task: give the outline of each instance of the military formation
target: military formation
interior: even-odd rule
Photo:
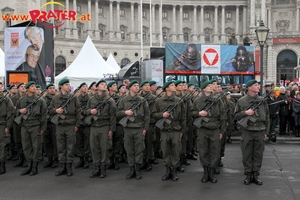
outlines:
[[[225,143],[231,143],[230,137],[234,121],[239,125],[241,132],[241,148],[243,156],[244,172],[246,176],[243,184],[248,185],[253,182],[258,185],[262,185],[262,181],[258,179],[263,157],[264,141],[268,132],[269,122],[269,112],[266,99],[258,95],[260,88],[259,84],[253,79],[246,84],[247,93],[236,102],[232,101],[230,92],[222,90],[221,86],[215,79],[202,83],[200,88],[196,88],[193,84],[179,80],[166,82],[162,87],[156,85],[156,81],[139,81],[133,80],[126,85],[110,81],[101,80],[90,84],[82,83],[72,94],[69,80],[65,78],[60,81],[58,91],[51,82],[43,91],[34,81],[12,85],[5,91],[4,86],[0,81],[0,174],[6,173],[5,163],[9,160],[16,161],[15,167],[24,167],[20,174],[33,176],[38,174],[38,164],[46,158],[43,168],[60,168],[54,176],[73,176],[73,168],[89,168],[90,162],[94,164],[94,170],[90,173],[89,178],[99,177],[104,179],[107,175],[107,169],[119,170],[121,161],[127,163],[129,167],[129,172],[125,179],[142,179],[142,170],[151,171],[154,164],[158,164],[158,158],[162,158],[166,173],[162,177],[162,181],[172,180],[178,181],[178,174],[185,171],[184,166],[190,165],[189,159],[195,160],[199,159],[204,171],[201,182],[218,183],[215,175],[220,173],[219,167],[223,167],[222,159],[225,155]],[[75,157],[79,157],[79,162],[73,166]]]

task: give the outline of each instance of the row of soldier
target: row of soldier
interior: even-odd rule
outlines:
[[[96,169],[90,174],[91,178],[100,176],[102,178],[106,177],[106,168],[119,169],[119,164],[125,152],[130,171],[126,179],[136,178],[138,180],[142,178],[140,170],[144,167],[148,170],[152,170],[152,163],[158,164],[156,150],[161,149],[166,172],[162,179],[164,181],[170,179],[178,181],[177,171],[184,172],[183,164],[189,165],[188,158],[197,159],[196,148],[199,152],[199,158],[204,170],[202,181],[216,183],[218,179],[213,175],[220,173],[218,167],[223,165],[221,159],[224,155],[227,133],[233,123],[234,104],[227,99],[228,93],[224,93],[216,80],[207,81],[201,84],[201,93],[194,89],[193,85],[179,80],[174,82],[166,82],[162,88],[156,88],[153,81],[144,81],[140,84],[134,80],[129,83],[127,94],[125,85],[117,86],[115,82],[108,83],[104,80],[91,84],[89,88],[84,82],[78,88],[79,92],[70,93],[70,84],[68,79],[62,79],[59,83],[59,93],[56,94],[54,84],[49,84],[46,89],[46,93],[37,95],[35,82],[30,81],[26,85],[22,83],[17,86],[20,92],[10,98],[4,96],[2,82],[0,92],[2,115],[7,121],[0,121],[4,131],[0,150],[1,174],[6,172],[5,163],[7,158],[3,148],[10,142],[10,135],[12,131],[14,144],[19,156],[19,162],[15,165],[27,167],[20,175],[36,175],[38,171],[38,164],[42,159],[42,140],[48,160],[44,167],[57,167],[59,161],[62,167],[55,175],[73,176],[72,165],[76,153],[80,159],[74,168],[83,167],[88,168],[90,154]],[[245,184],[252,182],[261,185],[261,181],[257,178],[261,164],[262,156],[261,151],[258,161],[251,157],[254,152],[250,152],[246,149],[249,144],[242,145],[243,159],[246,177]],[[253,107],[245,106],[240,107],[238,103],[236,109],[236,118],[240,120],[247,115],[254,115]],[[247,83],[248,90],[256,99],[259,88],[258,83],[252,80]],[[264,132],[262,127],[255,131]],[[249,127],[244,130],[252,131]]]

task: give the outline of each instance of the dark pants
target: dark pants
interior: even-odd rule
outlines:
[[[270,123],[269,134],[268,132],[269,135],[273,133],[275,133],[276,124],[277,120],[277,117],[270,117],[269,119]]]
[[[180,156],[182,145],[181,141],[180,136],[181,133],[178,131],[161,131],[161,147],[163,155],[164,163],[165,166],[171,167],[175,168],[179,166]]]
[[[37,162],[41,161],[42,157],[42,135],[40,135],[40,132],[41,130],[39,125],[35,126],[26,126],[22,125],[21,129],[22,139],[23,150],[26,160],[30,162],[33,161],[33,162]]]
[[[154,158],[154,152],[153,147],[154,139],[153,135],[155,134],[154,125],[154,123],[152,126],[152,123],[149,127],[149,131],[147,131],[145,138],[145,144],[144,159],[151,160],[155,159]]]
[[[119,124],[117,124],[116,129],[116,133],[115,131],[113,135],[113,139],[112,144],[113,142],[113,148],[109,150],[109,158],[115,158],[117,160],[121,158],[123,154],[124,143],[123,142],[123,126]]]
[[[264,148],[264,137],[265,131],[252,131],[242,130],[241,133],[242,138],[241,139],[241,148],[243,156],[243,161],[244,171],[247,172],[255,172],[260,171],[260,169],[262,164]]]
[[[198,146],[200,161],[201,165],[204,166],[213,167],[213,168],[218,166],[218,164],[220,156],[220,130],[218,129],[212,130],[204,128],[200,128],[199,130],[198,128],[198,138],[199,136],[198,142]]]
[[[75,125],[58,125],[56,126],[56,130],[57,148],[58,156],[60,163],[72,163],[74,159],[74,149],[76,141],[76,139],[74,129]]]
[[[90,140],[91,151],[94,165],[105,165],[107,164],[108,156],[108,138],[109,126],[105,126],[101,127],[91,127]]]
[[[191,154],[193,150],[194,138],[194,129],[193,124],[190,124],[188,127],[187,135],[187,139],[186,152],[187,154]]]
[[[13,123],[13,132],[15,144],[15,150],[19,155],[22,154],[23,154],[22,142],[21,137],[21,126],[17,124],[14,121]]]
[[[6,162],[7,156],[6,157],[5,147],[10,141],[10,135],[7,136],[4,132],[5,126],[6,125],[0,125],[0,161],[2,162]]]
[[[79,127],[77,132],[76,133],[76,155],[80,157],[89,157],[91,152],[90,149],[90,126],[83,126]]]
[[[57,152],[57,148],[56,135],[56,125],[50,122],[48,122],[47,125],[47,129],[45,133],[44,134],[44,149],[47,156],[49,159],[49,157],[58,158]]]
[[[141,128],[124,128],[124,146],[127,154],[127,158],[129,166],[133,166],[136,164],[142,164],[143,158],[143,151],[145,147],[144,144],[144,140],[142,134],[143,129]]]
[[[283,134],[286,132],[287,118],[287,116],[285,115],[279,115],[280,120],[280,124],[279,129],[280,129],[280,133]]]

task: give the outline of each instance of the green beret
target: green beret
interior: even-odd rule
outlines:
[[[210,84],[218,81],[215,79],[211,79],[210,82]]]
[[[121,87],[126,86],[124,84],[120,84],[118,87],[118,89],[119,91]]]
[[[42,87],[38,84],[36,84],[36,88],[40,88]]]
[[[13,83],[12,85],[10,85],[8,89],[10,90],[14,87],[16,87],[15,83],[14,85]]]
[[[107,82],[103,79],[99,80],[96,84],[96,86],[97,88],[99,84],[103,82],[105,83]]]
[[[79,89],[80,88],[76,88],[74,91],[75,94]]]
[[[109,88],[114,84],[116,84],[116,82],[114,81],[110,81],[112,82],[107,83],[107,87]]]
[[[61,79],[61,80],[58,85],[60,86],[66,83],[67,83],[71,82],[68,80],[70,79],[65,78]]]
[[[49,83],[46,87],[45,89],[47,89],[52,86],[56,86],[52,83]]]
[[[21,85],[25,85],[25,83],[24,82],[20,82],[17,86],[17,90]]]
[[[78,88],[79,90],[82,86],[86,85],[88,85],[84,82],[80,84]]]
[[[160,89],[161,88],[163,87],[161,86],[157,86],[156,90]]]
[[[169,82],[165,82],[162,88],[165,90],[170,84],[175,83],[172,81],[167,81]]]
[[[194,84],[192,83],[188,83],[188,87],[194,86]]]
[[[254,79],[250,80],[246,83],[246,86],[247,88],[251,86],[256,83],[258,82]]]
[[[211,81],[206,81],[202,83],[200,87],[201,89],[205,89],[210,83],[211,85]]]
[[[29,81],[25,86],[26,89],[28,89],[31,85],[36,84],[34,81]]]
[[[140,87],[142,87],[147,83],[151,84],[150,83],[150,82],[146,80],[145,79],[142,83],[141,81]]]
[[[175,86],[176,86],[181,83],[183,82],[181,80],[177,80],[174,82]]]
[[[44,89],[40,92],[42,93],[46,92],[46,89]]]
[[[182,82],[181,80],[181,83],[185,83],[187,82],[183,80]]]
[[[90,88],[95,84],[97,83],[95,81],[91,83],[88,89],[92,89]]]
[[[0,82],[1,85],[4,85],[2,84],[4,83]]]
[[[6,88],[2,91],[4,92],[8,92],[8,90]],[[0,83],[1,83],[1,82],[0,81]]]
[[[137,83],[138,85],[138,81],[137,80],[133,80],[129,83],[128,88],[129,89],[132,85]]]
[[[151,80],[149,83],[150,85],[151,86],[157,83],[156,82],[156,81]]]

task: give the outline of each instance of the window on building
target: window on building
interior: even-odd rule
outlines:
[[[285,4],[290,4],[290,0],[276,0],[276,4],[280,4],[278,5]]]
[[[5,25],[6,27],[10,27],[11,25],[11,19],[10,19],[6,21],[5,20]],[[8,13],[7,15],[9,15]]]
[[[206,19],[210,19],[210,13],[206,12],[204,15],[205,20]]]
[[[205,37],[204,35],[205,39],[205,43],[210,43],[211,41],[210,33],[205,33]]]
[[[170,29],[166,27],[163,27],[162,31],[163,37],[163,42],[167,42],[168,41],[168,37],[169,31]]]
[[[103,15],[103,8],[101,6],[98,10],[98,14],[101,15]]]
[[[145,17],[146,19],[146,11],[143,11],[142,15],[144,19]]]
[[[168,15],[166,11],[163,11],[162,14],[162,18],[165,19],[169,16]]]
[[[79,39],[82,35],[83,29],[84,24],[80,22],[77,22],[78,35]]]
[[[124,40],[125,40],[125,31],[122,30],[121,33],[121,39]]]
[[[229,12],[227,12],[226,15],[226,19],[231,19],[232,18],[232,14]]]
[[[129,62],[130,64],[130,60],[127,58],[123,58],[121,61],[121,66],[120,67],[122,68],[128,64]]]
[[[63,72],[66,68],[66,61],[64,57],[62,56],[57,56],[55,60],[55,76],[56,76]]]
[[[143,41],[146,41],[147,37],[146,36],[146,31],[143,31]]]
[[[77,5],[77,6],[76,9],[77,7],[77,12],[81,13],[81,6]]]
[[[126,39],[127,27],[123,25],[120,26],[121,35],[121,39],[124,40]]]
[[[184,32],[183,34],[184,40],[184,42],[188,42],[189,40],[189,33],[188,32]]]
[[[186,12],[184,12],[183,15],[183,19],[188,19],[189,18],[189,14]]]
[[[125,10],[121,9],[120,12],[120,16],[125,16]]]

